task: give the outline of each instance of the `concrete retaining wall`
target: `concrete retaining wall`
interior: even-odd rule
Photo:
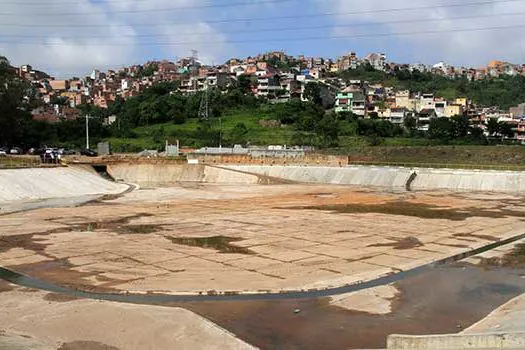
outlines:
[[[163,165],[149,164],[137,164],[115,163],[107,166],[108,173],[117,181],[124,181],[130,183],[135,183],[141,185],[167,185],[182,182],[205,183],[230,184],[255,184],[259,183],[259,175],[246,174],[225,169],[201,165],[161,164]]]
[[[404,350],[421,350],[428,349],[439,350],[444,349],[448,350],[459,349],[525,349],[525,333],[486,333],[488,334],[450,335],[414,336],[402,335],[392,335],[388,337],[387,344],[387,349]]]
[[[413,190],[440,190],[463,191],[521,193],[525,192],[525,172],[496,171],[457,170],[447,169],[430,169],[363,166],[333,167],[280,166],[232,165],[224,166],[231,169],[294,181],[308,183],[318,183],[365,186],[404,189],[414,171],[417,175],[409,187]]]
[[[395,188],[404,188],[413,170],[406,168],[370,167],[355,166],[347,167],[317,167],[295,166],[242,166],[230,165],[226,168],[251,173],[305,183],[335,184]]]
[[[119,184],[108,181],[93,173],[80,168],[70,167],[62,168],[40,168],[18,169],[10,169],[0,170],[0,203],[48,199],[55,198],[64,198],[103,194],[118,194],[127,190],[128,186],[123,184]]]

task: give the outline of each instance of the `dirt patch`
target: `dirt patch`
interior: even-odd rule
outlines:
[[[118,228],[115,230],[120,234],[148,234],[157,232],[164,226],[160,225],[126,225]]]
[[[59,260],[50,261],[28,264],[18,265],[10,267],[13,271],[37,278],[43,281],[47,281],[70,289],[92,292],[114,293],[115,289],[111,288],[111,283],[95,286],[91,285],[86,279],[93,276],[96,276],[99,272],[82,272],[71,269],[75,267],[69,263],[66,259],[57,259]],[[113,279],[112,283],[116,283]]]
[[[119,350],[119,348],[107,345],[102,343],[89,341],[77,341],[73,342],[65,343],[57,350]]]
[[[418,203],[403,201],[390,202],[375,204],[337,204],[313,206],[284,208],[276,208],[279,209],[289,209],[312,210],[331,211],[336,213],[351,214],[366,214],[371,213],[415,217],[425,219],[442,219],[454,221],[463,221],[470,217],[498,218],[513,217],[520,217],[525,218],[525,212],[512,210],[501,209],[491,210],[477,207],[455,208],[449,208],[423,203]]]
[[[0,280],[0,293],[4,292],[8,292],[14,290],[14,287],[10,284],[4,281]]]
[[[216,250],[220,253],[225,254],[236,254],[253,255],[256,253],[249,249],[233,245],[230,243],[235,242],[242,241],[242,238],[237,238],[221,236],[213,236],[215,237],[193,238],[165,237],[176,244],[194,247],[198,247],[212,249]]]
[[[392,237],[387,239],[394,241],[391,243],[381,243],[369,245],[368,247],[392,247],[396,250],[407,250],[416,248],[424,246],[424,244],[416,238],[414,237],[399,238]]]
[[[502,257],[484,258],[480,258],[480,265],[485,266],[495,266],[513,268],[525,268],[525,244],[517,244],[512,251],[508,253]]]
[[[52,234],[72,232],[91,232],[99,230],[110,230],[123,234],[151,233],[156,232],[158,228],[163,227],[160,225],[130,225],[129,222],[136,219],[153,216],[153,214],[147,213],[138,214],[117,219],[111,220],[90,221],[78,222],[70,224],[58,221],[65,218],[55,219],[48,219],[48,221],[57,222],[61,224],[68,225],[67,227],[60,228],[47,231],[40,234]]]
[[[69,302],[79,300],[81,299],[79,298],[63,294],[55,293],[49,293],[45,295],[43,299],[47,301],[63,303],[65,302]]]
[[[488,235],[482,235],[470,233],[466,233],[468,234],[456,234],[452,235],[455,237],[468,238],[475,238],[496,242],[500,240],[496,237]]]

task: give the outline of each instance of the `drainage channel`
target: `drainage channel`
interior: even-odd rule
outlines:
[[[186,302],[225,301],[259,301],[309,299],[327,297],[350,293],[387,285],[427,272],[434,268],[438,267],[468,258],[502,246],[510,244],[525,238],[525,233],[519,235],[443,259],[439,261],[420,266],[409,270],[385,276],[372,280],[351,285],[321,290],[315,290],[275,293],[255,294],[239,294],[233,293],[210,295],[177,295],[155,294],[120,294],[89,292],[61,286],[29,276],[4,268],[0,266],[0,279],[16,285],[79,298],[91,299],[136,304],[152,305],[169,303]]]

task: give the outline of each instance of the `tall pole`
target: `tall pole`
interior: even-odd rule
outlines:
[[[86,145],[86,149],[88,149],[90,148],[89,139],[89,116],[90,115],[86,114]]]

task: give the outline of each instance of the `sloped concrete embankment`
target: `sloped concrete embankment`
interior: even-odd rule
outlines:
[[[257,174],[250,174],[211,166],[201,165],[177,164],[136,164],[116,163],[107,166],[108,173],[116,180],[143,185],[151,185],[155,186],[162,185],[167,185],[177,183],[206,183],[229,184],[256,184],[261,183],[261,176]]]
[[[73,167],[62,167],[58,168],[41,168],[19,169],[10,169],[0,170],[0,203],[8,203],[24,201],[34,201],[57,198],[63,198],[80,197],[93,195],[120,194],[128,189],[127,185],[110,182],[102,178],[95,173],[87,171],[84,169]]]
[[[444,190],[457,191],[519,193],[525,192],[525,173],[508,171],[488,171],[441,169],[433,169],[390,167],[358,166],[340,167],[273,166],[249,166],[229,165],[228,169],[289,180],[294,182],[311,183],[334,184],[404,189],[408,187],[412,190]]]
[[[525,333],[487,333],[485,334],[432,335],[426,336],[392,335],[388,337],[387,345],[388,349],[401,350],[415,350],[430,349],[434,350],[473,349],[525,349]]]

